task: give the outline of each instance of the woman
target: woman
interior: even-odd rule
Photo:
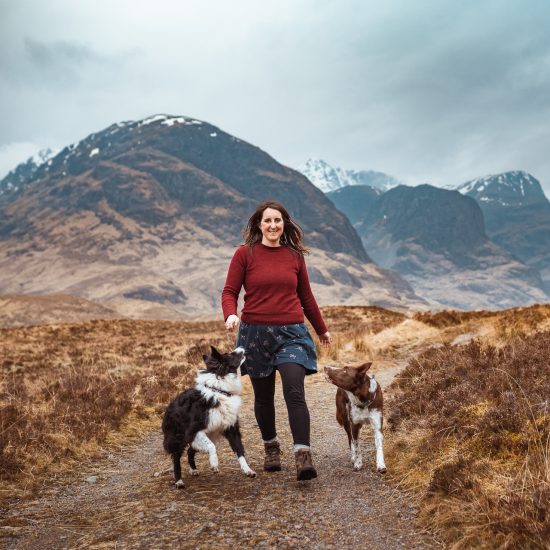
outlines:
[[[247,358],[242,367],[242,374],[250,375],[255,397],[254,409],[265,447],[264,470],[272,472],[281,470],[280,448],[276,432],[274,398],[276,369],[280,373],[293,438],[298,481],[315,478],[317,473],[312,463],[310,448],[310,418],[304,394],[304,377],[317,371],[314,343],[304,323],[304,314],[313,326],[322,344],[328,346],[331,342],[331,338],[311,290],[304,258],[303,232],[281,203],[268,200],[260,203],[250,218],[244,231],[245,245],[238,248],[231,261],[222,295],[222,306],[226,328],[231,331],[239,325],[237,345],[245,347]],[[237,314],[238,297],[243,286],[245,291],[241,321]]]

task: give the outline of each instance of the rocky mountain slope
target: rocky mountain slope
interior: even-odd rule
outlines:
[[[546,197],[538,180],[528,173],[520,171],[513,171],[468,181],[456,189],[462,193],[475,199],[483,211],[487,233],[490,239],[539,272],[542,278],[546,291],[550,294],[550,203]]]
[[[347,187],[329,195],[339,209],[348,212],[370,255],[380,265],[397,271],[407,279],[421,296],[452,307],[468,308],[500,308],[547,301],[549,296],[544,292],[539,272],[520,261],[506,250],[488,239],[485,230],[483,213],[476,201],[457,192],[426,185],[415,187],[399,186],[380,195],[363,191],[361,198],[355,188]],[[360,200],[364,209],[361,215],[358,205]]]
[[[297,169],[303,174],[317,187],[326,193],[348,186],[365,185],[384,191],[401,184],[396,178],[381,172],[361,170],[351,170],[333,167],[326,162],[320,159],[308,159],[308,161]]]
[[[333,204],[301,174],[278,163],[265,152],[205,122],[179,116],[156,115],[143,120],[115,124],[68,147],[38,167],[15,186],[0,181],[4,193],[0,196],[0,293],[41,294],[60,292],[98,301],[123,315],[158,318],[168,318],[219,315],[219,298],[230,257],[241,240],[240,232],[256,204],[266,197],[282,201],[303,227],[313,252],[308,259],[314,289],[321,303],[371,303],[390,306],[419,306],[423,303],[399,275],[377,267],[366,253],[360,239],[346,217],[334,208]]]
[[[48,148],[41,151],[37,154],[28,158],[25,162],[21,163],[8,173],[0,182],[0,200],[3,195],[9,195],[12,197],[16,194],[20,194],[23,190],[27,182],[31,181],[38,167],[46,163],[57,154],[57,151]]]

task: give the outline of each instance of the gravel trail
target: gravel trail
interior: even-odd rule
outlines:
[[[250,466],[259,474],[255,479],[245,478],[225,441],[219,446],[220,474],[210,473],[206,455],[197,455],[199,477],[192,477],[185,471],[186,490],[174,489],[170,459],[163,453],[160,429],[146,434],[140,443],[116,451],[110,450],[103,459],[85,465],[80,472],[56,481],[33,501],[13,502],[4,520],[1,533],[4,548],[32,549],[65,548],[229,548],[233,546],[244,548],[366,548],[373,550],[438,548],[437,542],[416,527],[416,510],[407,495],[392,487],[382,475],[376,473],[372,432],[364,427],[361,436],[364,452],[364,469],[360,473],[352,470],[345,432],[335,421],[334,388],[320,374],[306,378],[306,394],[312,417],[312,452],[320,477],[310,482],[296,482],[290,433],[279,380],[277,384],[277,422],[283,455],[283,471],[275,473],[262,472],[263,449],[254,418],[250,385],[246,379],[241,420],[244,442]],[[401,366],[394,363],[377,372],[377,377],[386,388]],[[391,470],[391,460],[386,459],[387,466]]]

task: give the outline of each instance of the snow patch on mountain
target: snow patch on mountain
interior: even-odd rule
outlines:
[[[339,189],[347,186],[356,185],[367,185],[371,187],[385,191],[403,183],[395,178],[384,173],[373,171],[366,171],[348,170],[332,166],[326,162],[320,159],[309,159],[306,163],[297,169],[304,175],[317,187],[325,193]]]
[[[187,119],[181,116],[170,116],[162,114],[157,114],[142,120],[138,122],[138,126],[148,125],[159,121],[162,125],[171,126],[175,124],[183,124],[190,125],[194,124],[198,125],[202,125],[202,122],[194,119]]]

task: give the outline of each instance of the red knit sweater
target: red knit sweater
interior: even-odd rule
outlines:
[[[237,302],[242,285],[245,289],[244,302],[241,318],[245,323],[280,325],[304,322],[304,314],[311,323],[318,335],[326,334],[327,328],[311,290],[304,257],[284,246],[270,247],[260,243],[254,246],[251,254],[248,246],[240,246],[235,253],[230,264],[224,288],[222,292],[222,307],[225,320],[231,314],[237,314]]]

